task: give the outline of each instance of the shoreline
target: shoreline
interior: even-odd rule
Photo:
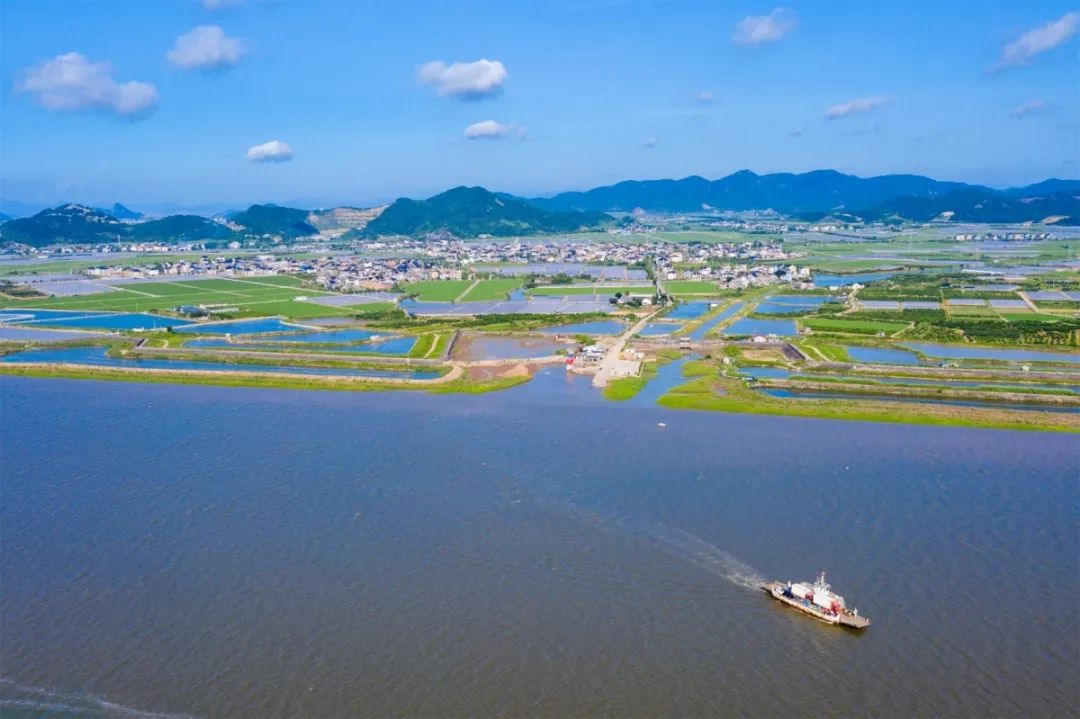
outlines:
[[[672,388],[657,400],[656,406],[673,409],[891,423],[901,424],[1074,433],[1080,433],[1080,416],[1019,410],[892,402],[885,400],[780,400],[753,395],[738,386],[729,388],[716,378],[698,375]],[[444,376],[425,380],[221,371],[96,367],[84,365],[45,363],[0,364],[0,376],[73,379],[275,389],[360,392],[369,391],[425,391],[435,394],[477,394],[503,390],[528,382],[532,377],[528,362],[507,364],[507,371],[483,378],[470,377],[466,366],[456,365]],[[628,396],[605,396],[606,400],[617,405],[637,394],[641,387]]]

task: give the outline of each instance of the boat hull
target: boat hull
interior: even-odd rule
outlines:
[[[871,623],[868,619],[846,611],[835,613],[828,612],[807,600],[788,596],[785,592],[786,586],[779,582],[770,582],[762,585],[762,589],[775,599],[822,622],[832,625],[841,626],[858,630],[864,629]]]

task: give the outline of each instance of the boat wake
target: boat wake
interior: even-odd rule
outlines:
[[[22,710],[44,716],[69,714],[79,716],[126,717],[137,719],[191,719],[190,715],[180,714],[148,712],[121,705],[91,694],[56,690],[25,684],[6,678],[0,677],[0,715],[6,714],[6,710]]]
[[[758,592],[766,579],[761,574],[731,554],[682,530],[657,522],[650,533],[656,545],[681,559],[744,588]]]
[[[650,518],[638,517],[631,518],[607,516],[584,509],[576,504],[562,500],[552,501],[541,501],[546,508],[595,528],[620,534],[633,536],[674,557],[749,590],[760,591],[762,584],[766,581],[763,575],[730,553],[685,531]]]

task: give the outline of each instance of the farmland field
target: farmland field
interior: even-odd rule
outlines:
[[[706,281],[692,280],[671,280],[663,283],[664,287],[670,295],[686,295],[690,294],[703,295],[712,295],[718,293],[718,288],[714,283]]]
[[[225,305],[238,308],[238,314],[249,315],[281,314],[293,317],[312,317],[348,314],[348,309],[323,306],[296,300],[297,297],[332,294],[322,291],[296,287],[282,286],[283,282],[296,283],[294,278],[275,277],[271,278],[254,277],[242,279],[218,279],[136,283],[119,286],[116,290],[94,294],[2,301],[0,307],[111,311],[116,312],[141,312],[166,310],[182,305]]]
[[[404,285],[405,294],[416,294],[418,299],[422,301],[451,302],[460,296],[473,283],[468,280],[428,280]]]
[[[802,324],[814,330],[859,333],[875,333],[880,332],[891,333],[899,331],[908,327],[907,323],[860,320],[849,320],[813,317],[809,317],[799,320]]]
[[[1009,321],[1020,321],[1029,322],[1033,321],[1044,322],[1056,322],[1068,318],[1064,316],[1045,313],[1025,312],[1005,312],[1000,316]]]
[[[461,300],[466,301],[487,301],[504,299],[509,293],[522,285],[524,280],[512,278],[506,279],[491,279],[478,281]]]

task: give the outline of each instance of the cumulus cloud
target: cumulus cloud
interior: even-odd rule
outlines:
[[[47,109],[62,111],[75,111],[87,109],[97,109],[106,111],[121,117],[133,117],[146,113],[157,103],[159,95],[156,87],[149,83],[133,81],[119,83],[112,76],[112,69],[108,62],[91,62],[80,53],[72,52],[56,57],[24,71],[23,76],[17,85],[19,91],[30,93],[39,105]]]
[[[464,136],[468,139],[494,139],[501,138],[509,132],[509,127],[494,120],[486,120],[470,124],[464,131]]]
[[[1010,115],[1015,118],[1021,118],[1034,113],[1038,113],[1046,108],[1045,102],[1041,100],[1033,100],[1019,104],[1010,111]]]
[[[644,140],[642,144],[644,148],[651,148],[655,147],[657,143],[657,139],[654,137],[649,137]]]
[[[881,97],[868,97],[864,98],[857,98],[847,102],[833,105],[826,109],[825,113],[825,117],[830,120],[843,118],[853,114],[869,112],[887,103],[887,98]]]
[[[756,45],[778,41],[797,27],[797,19],[794,11],[782,7],[774,10],[768,15],[762,16],[748,16],[738,23],[732,36],[733,41],[739,44]]]
[[[1080,30],[1080,12],[1073,11],[1065,14],[1061,17],[1024,33],[1014,41],[1004,47],[1001,58],[994,69],[1027,64],[1037,55],[1055,48],[1067,42]]]
[[[471,140],[480,139],[497,139],[512,135],[523,139],[527,133],[526,128],[516,123],[503,123],[493,120],[486,120],[471,124],[464,131],[464,137]]]
[[[197,69],[208,70],[225,68],[233,65],[237,62],[244,51],[242,44],[238,39],[227,36],[221,27],[214,25],[198,26],[177,38],[172,49],[167,52],[167,58],[172,65],[185,69]]]
[[[481,59],[474,62],[455,62],[448,65],[440,60],[426,63],[419,68],[419,78],[422,83],[435,87],[437,95],[467,100],[471,100],[494,96],[499,93],[508,76],[505,66],[499,61]]]
[[[249,148],[246,153],[246,159],[250,162],[286,162],[291,160],[293,156],[293,151],[290,145],[279,140],[272,140],[264,143],[255,145]]]

